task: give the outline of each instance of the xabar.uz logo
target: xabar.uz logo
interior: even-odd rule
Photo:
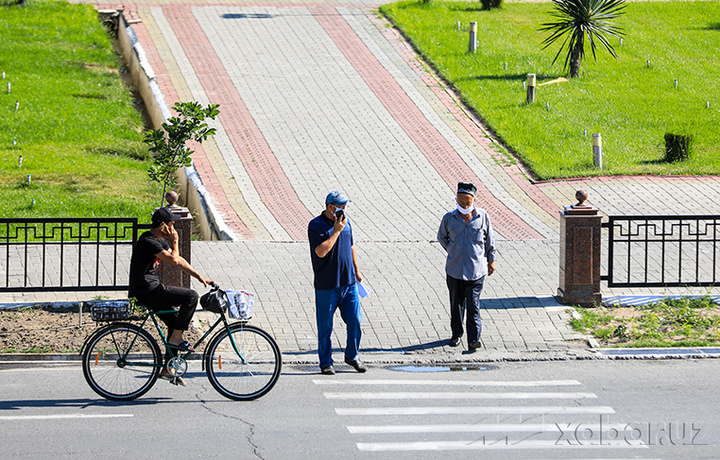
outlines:
[[[601,418],[599,423],[555,423],[560,433],[555,445],[584,446],[596,446],[643,445],[650,446],[654,445],[671,446],[708,445],[700,439],[701,428],[694,423],[666,422],[646,422],[614,423],[604,422]]]

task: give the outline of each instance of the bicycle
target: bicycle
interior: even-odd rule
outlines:
[[[166,368],[174,379],[182,378],[188,367],[187,358],[195,352],[174,353],[164,366],[159,344],[144,327],[150,317],[166,347],[168,343],[156,316],[160,314],[177,312],[173,310],[154,312],[143,305],[135,304],[145,309],[141,325],[123,321],[115,321],[97,330],[87,338],[82,349],[82,363],[84,376],[91,389],[108,400],[122,401],[133,400],[147,393],[156,382],[162,369]],[[218,319],[192,348],[196,348],[222,323],[221,328],[210,340],[201,360],[210,383],[222,395],[230,399],[240,401],[257,399],[270,391],[278,380],[282,366],[281,353],[277,344],[271,335],[259,328],[248,324],[249,318],[233,322],[227,321],[226,307],[220,310]]]

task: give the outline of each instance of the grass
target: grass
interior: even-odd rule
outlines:
[[[683,347],[720,346],[720,307],[708,297],[686,298],[669,298],[635,308],[602,307],[590,308],[576,308],[581,317],[571,319],[571,324],[576,331],[590,334],[599,340],[603,346],[622,347]]]
[[[720,169],[720,80],[716,76],[720,61],[720,2],[633,2],[627,4],[626,13],[619,21],[626,34],[622,46],[616,38],[612,42],[618,54],[617,60],[601,49],[596,63],[588,47],[582,77],[566,82],[538,86],[535,104],[525,105],[524,82],[528,73],[537,73],[539,85],[565,76],[562,66],[564,55],[551,65],[560,44],[541,51],[541,43],[547,35],[537,31],[541,24],[549,20],[550,3],[509,3],[499,10],[481,11],[479,3],[455,2],[433,2],[427,5],[417,0],[381,6],[380,10],[408,37],[419,52],[461,95],[462,99],[480,115],[504,143],[513,151],[542,179],[605,174],[718,174]],[[694,136],[694,156],[688,161],[670,164],[663,162],[665,132],[688,132]],[[593,166],[592,133],[602,133],[604,168],[600,171]],[[478,52],[474,55],[467,53],[469,21],[478,21]]]
[[[0,70],[5,71],[5,79],[0,82],[0,194],[4,197],[0,217],[140,217],[146,222],[161,191],[147,180],[147,147],[142,143],[144,126],[142,117],[134,107],[131,94],[120,76],[118,60],[109,38],[102,27],[92,6],[50,1],[34,1],[24,5],[13,5],[5,0],[0,0]],[[12,91],[7,91],[8,81]]]

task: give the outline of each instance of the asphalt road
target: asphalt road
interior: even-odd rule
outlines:
[[[337,376],[320,376],[311,367],[287,366],[277,386],[261,400],[243,403],[226,400],[213,391],[201,369],[192,369],[187,387],[181,389],[161,380],[146,396],[128,404],[100,400],[85,383],[80,367],[64,367],[0,370],[0,442],[3,458],[169,458],[218,458],[309,459],[323,457],[339,459],[492,458],[524,459],[529,458],[637,458],[704,459],[717,458],[717,446],[720,442],[716,390],[720,367],[718,359],[698,360],[626,361],[582,361],[503,363],[472,369],[452,371],[446,368],[372,368],[364,375],[339,365]]]

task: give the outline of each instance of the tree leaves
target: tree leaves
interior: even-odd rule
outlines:
[[[555,20],[541,24],[540,31],[548,31],[552,34],[543,41],[544,49],[564,37],[561,47],[553,60],[553,65],[567,45],[567,52],[564,65],[564,70],[570,68],[570,77],[578,77],[579,69],[585,54],[584,50],[585,40],[589,42],[594,59],[596,59],[596,48],[601,44],[613,57],[617,57],[614,48],[608,41],[607,36],[623,37],[622,29],[612,21],[621,16],[625,7],[625,0],[552,0],[554,8],[550,14]]]
[[[172,117],[158,129],[145,132],[144,142],[148,145],[148,150],[153,153],[153,163],[148,170],[148,175],[151,181],[159,182],[164,185],[163,197],[167,189],[171,189],[177,185],[176,171],[182,167],[188,167],[192,165],[191,155],[195,152],[186,146],[186,142],[192,140],[201,143],[216,132],[215,128],[209,128],[205,121],[209,118],[214,120],[219,113],[219,104],[211,104],[204,108],[197,102],[178,102],[172,108],[179,114]]]

